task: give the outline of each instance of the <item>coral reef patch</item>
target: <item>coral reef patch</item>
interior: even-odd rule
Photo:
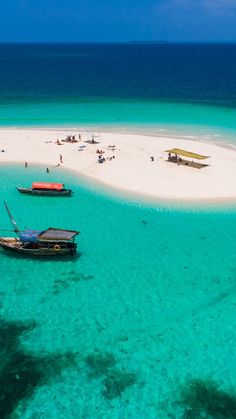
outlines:
[[[221,419],[236,419],[236,395],[227,392],[221,389],[213,380],[205,381],[198,379],[196,379],[191,381],[188,385],[182,392],[182,400],[185,407],[185,412],[183,417],[187,419],[188,418],[194,419],[198,418]]]
[[[21,401],[27,400],[31,398],[36,388],[42,385],[61,373],[62,369],[76,365],[76,354],[71,353],[57,354],[49,354],[42,356],[35,353],[30,353],[25,350],[20,340],[22,334],[28,332],[37,325],[34,323],[12,322],[4,320],[0,320],[0,387],[1,391],[0,398],[0,415],[1,419],[10,418],[13,413]]]
[[[137,379],[135,374],[130,372],[126,372],[116,367],[117,361],[112,353],[108,353],[102,354],[93,352],[95,353],[90,354],[85,358],[85,362],[89,369],[88,376],[97,379],[102,378],[103,392],[102,391],[103,396],[107,399],[112,399],[120,396],[126,388],[136,383]]]

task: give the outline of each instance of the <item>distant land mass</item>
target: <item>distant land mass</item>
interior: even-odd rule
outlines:
[[[129,44],[162,44],[169,43],[169,41],[163,40],[146,41],[138,40],[134,40],[132,41],[128,41]]]

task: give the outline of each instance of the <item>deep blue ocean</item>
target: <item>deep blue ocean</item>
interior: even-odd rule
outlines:
[[[72,101],[79,100],[83,101],[104,100],[137,100],[171,102],[206,105],[236,107],[236,45],[170,44],[79,44],[7,45],[2,44],[0,48],[0,92],[2,104],[38,102]]]
[[[236,45],[198,44],[81,44],[7,45],[1,44],[0,49],[0,124],[4,126],[33,125],[69,125],[86,127],[90,125],[111,129],[122,129],[126,127],[134,130],[137,125],[141,129],[169,134],[174,133],[202,135],[215,140],[218,135],[221,142],[229,135],[234,139],[236,131]]]
[[[43,166],[0,165],[1,202],[5,199],[20,229],[58,227],[79,230],[77,257],[69,259],[45,260],[17,257],[0,249],[1,282],[0,289],[0,418],[21,419],[201,419],[236,419],[236,362],[235,358],[236,296],[236,203],[204,206],[163,203],[150,204],[122,197],[86,181],[74,173],[52,168],[48,174]],[[81,44],[77,45],[0,45],[0,125],[4,127],[61,126],[152,133],[236,144],[236,45],[108,44]],[[32,181],[62,181],[75,192],[71,198],[52,198],[24,196],[16,192],[16,186],[29,186]],[[3,203],[0,202],[0,233],[9,237],[11,227]]]

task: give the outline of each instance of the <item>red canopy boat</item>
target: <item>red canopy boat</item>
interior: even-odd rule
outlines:
[[[70,196],[72,192],[71,189],[65,189],[65,187],[63,183],[59,183],[41,182],[33,182],[31,188],[21,188],[17,187],[17,190],[22,193],[37,195],[58,196]]]

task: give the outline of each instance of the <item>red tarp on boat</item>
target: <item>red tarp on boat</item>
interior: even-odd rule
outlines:
[[[34,182],[32,185],[32,189],[39,189],[60,190],[64,189],[64,184],[60,183],[56,183],[40,182]]]

